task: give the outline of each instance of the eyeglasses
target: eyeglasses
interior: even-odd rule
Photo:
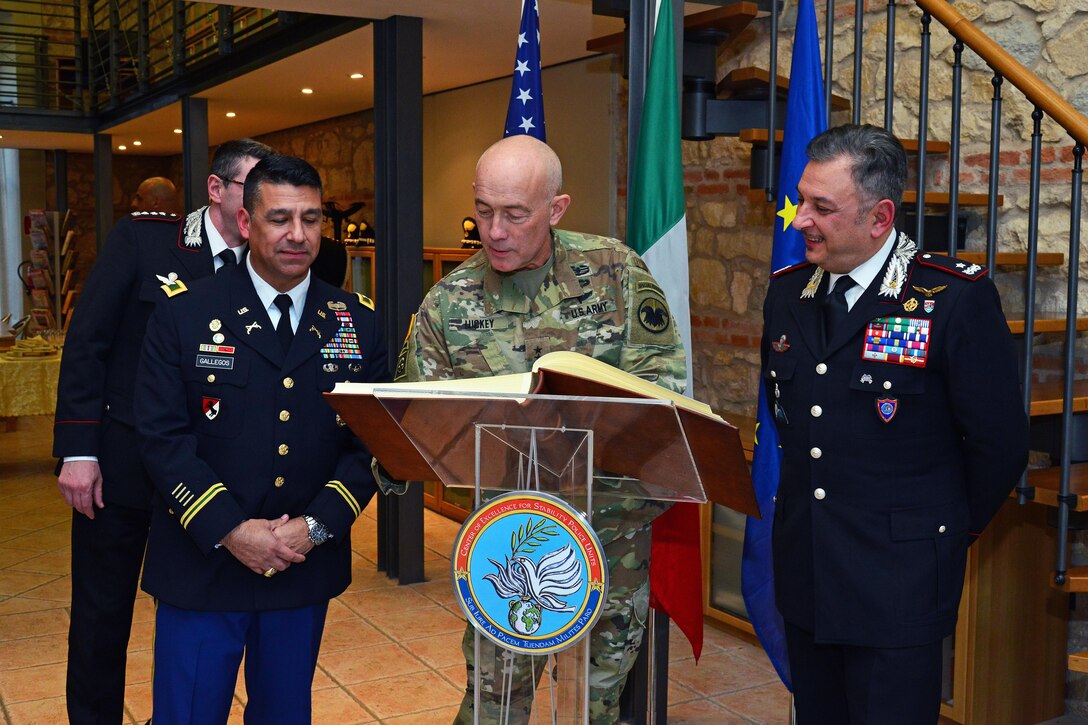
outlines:
[[[240,186],[244,186],[244,181],[222,177],[220,176],[221,181],[223,181],[225,185],[229,186],[230,182],[236,184]]]

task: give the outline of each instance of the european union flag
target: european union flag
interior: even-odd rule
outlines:
[[[805,149],[811,139],[826,129],[819,44],[813,0],[800,0],[798,8],[798,19],[795,33],[777,197],[777,215],[782,221],[775,224],[771,269],[776,270],[804,261],[805,248],[802,235],[791,227],[797,208],[797,185],[807,162]],[[775,604],[771,539],[775,495],[778,486],[781,457],[779,439],[765,389],[761,382],[758,401],[756,437],[752,471],[754,485],[763,519],[747,519],[742,565],[742,590],[749,618],[772,663],[786,687],[792,689],[787,656],[783,623]]]
[[[522,11],[512,88],[503,137],[525,133],[546,142],[542,93],[540,52],[539,20],[536,0],[523,0]]]

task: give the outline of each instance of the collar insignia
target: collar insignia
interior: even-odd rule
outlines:
[[[879,291],[879,296],[894,298],[898,297],[905,283],[908,264],[915,255],[917,250],[917,244],[904,233],[900,232],[896,247],[893,252]]]
[[[814,298],[821,281],[824,274],[824,270],[817,266],[804,289],[801,293],[801,299],[810,299]]]
[[[202,245],[201,226],[204,209],[202,208],[192,212],[186,217],[184,233],[184,243],[186,247],[193,249],[199,249]]]

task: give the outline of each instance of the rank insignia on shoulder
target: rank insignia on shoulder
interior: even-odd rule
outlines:
[[[179,280],[176,272],[171,272],[166,276],[156,275],[157,279],[163,283],[160,288],[166,293],[167,297],[171,297],[186,292],[187,288],[183,281]]]
[[[771,342],[772,349],[776,352],[785,352],[789,349],[791,345],[787,341],[787,337],[784,333],[778,341]]]
[[[162,221],[176,221],[180,218],[179,215],[172,213],[156,211],[138,211],[130,213],[132,218],[141,220],[152,219]]]
[[[771,272],[770,278],[773,279],[784,274],[796,269],[811,265],[811,262],[803,261],[799,263],[786,266]]]
[[[918,258],[920,264],[947,272],[968,280],[974,281],[986,275],[988,271],[986,267],[978,264],[965,262],[943,255],[924,253]],[[946,287],[939,287],[932,290],[932,295]]]
[[[361,293],[355,293],[361,305],[373,311],[375,310],[375,306],[373,301],[368,297]]]

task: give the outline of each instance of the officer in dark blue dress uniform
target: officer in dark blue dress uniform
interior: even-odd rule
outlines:
[[[208,181],[210,204],[184,217],[171,214],[139,212],[123,219],[111,231],[86,282],[67,333],[58,386],[53,454],[62,460],[57,481],[67,503],[73,507],[72,538],[72,600],[67,667],[67,708],[70,722],[78,725],[98,723],[113,725],[123,719],[126,654],[138,577],[146,543],[153,490],[139,459],[132,400],[136,371],[147,321],[165,283],[178,290],[225,264],[218,252],[240,261],[243,248],[237,225],[237,212],[242,202],[241,181],[257,161],[273,152],[265,145],[246,139],[224,143],[217,149]]]
[[[930,724],[938,721],[942,640],[954,631],[968,547],[1000,508],[1026,465],[1027,429],[1012,341],[995,287],[982,267],[919,251],[912,240],[892,227],[906,177],[906,157],[900,142],[872,125],[829,129],[808,147],[809,162],[798,185],[799,207],[793,225],[804,234],[807,262],[774,274],[764,306],[763,375],[774,412],[783,455],[772,536],[777,605],[784,620],[799,725]]]
[[[386,348],[371,301],[321,282],[308,272],[320,244],[321,182],[317,172],[304,160],[275,155],[256,164],[247,179],[239,227],[251,246],[246,262],[231,272],[194,283],[186,292],[163,299],[150,320],[137,381],[136,409],[145,462],[160,496],[156,497],[142,587],[157,599],[153,694],[155,723],[226,723],[242,654],[246,659],[247,723],[309,723],[311,687],[328,601],[346,589],[351,577],[350,528],[377,488],[370,470],[371,456],[321,397],[340,381],[381,381],[388,377]]]

